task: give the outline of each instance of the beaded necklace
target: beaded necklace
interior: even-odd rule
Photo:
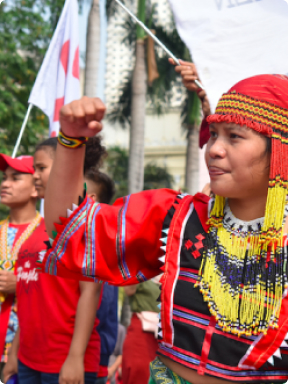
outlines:
[[[1,231],[0,236],[0,241],[1,243],[0,248],[1,252],[0,259],[4,261],[5,260],[10,260],[15,261],[17,258],[20,249],[24,242],[28,239],[35,229],[39,224],[41,220],[41,215],[36,211],[36,216],[26,229],[21,235],[14,245],[15,246],[9,247],[8,242],[8,235],[9,219],[9,215],[3,223],[0,230]]]
[[[249,222],[245,222],[236,218],[232,213],[227,202],[223,207],[222,221],[218,220],[216,226],[212,208],[210,219],[214,225],[210,226],[209,235],[210,240],[208,247],[204,253],[201,267],[199,273],[200,280],[197,284],[200,288],[204,299],[208,304],[211,313],[217,320],[219,326],[225,331],[240,335],[257,335],[261,332],[265,334],[269,326],[276,327],[278,320],[284,288],[287,284],[287,257],[283,248],[283,241],[280,247],[272,244],[267,246],[262,242],[261,231],[264,222],[264,218],[257,219]],[[284,214],[284,222],[287,215],[287,205]]]
[[[41,215],[36,211],[36,216],[32,222],[28,226],[13,246],[9,246],[8,239],[9,215],[5,220],[1,222],[0,235],[0,269],[4,269],[10,271],[14,271],[16,261],[19,251],[21,247],[24,243],[30,236],[39,224],[41,220]],[[7,295],[4,293],[0,293],[0,304],[4,302]]]

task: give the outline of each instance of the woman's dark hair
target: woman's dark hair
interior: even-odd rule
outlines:
[[[101,144],[102,138],[101,136],[94,136],[96,137],[89,138],[86,144],[86,148],[84,164],[84,175],[89,169],[93,168],[98,169],[102,166],[103,160],[107,155],[106,147]]]
[[[101,172],[94,168],[90,168],[86,173],[85,171],[85,178],[91,181],[96,184],[99,188],[97,195],[100,203],[104,203],[109,204],[111,201],[115,192],[115,188],[113,180],[107,175]]]
[[[102,138],[101,136],[94,136],[96,137],[89,138],[86,144],[86,148],[84,164],[84,175],[89,169],[93,168],[98,169],[102,166],[103,158],[107,156],[106,148],[101,144]],[[58,140],[56,136],[52,138],[49,138],[40,143],[36,146],[35,153],[40,150],[44,150],[48,148],[55,152],[56,150]]]

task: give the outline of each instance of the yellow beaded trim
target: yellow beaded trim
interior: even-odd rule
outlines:
[[[37,212],[36,216],[32,222],[28,226],[13,246],[12,248],[8,246],[8,235],[9,219],[9,215],[5,220],[0,223],[1,226],[0,231],[0,269],[5,269],[10,271],[14,271],[15,264],[21,247],[24,243],[31,235],[39,224],[42,218],[39,212]],[[0,292],[0,303],[5,301],[6,295]]]
[[[238,290],[231,289],[231,287],[223,278],[222,272],[217,260],[217,253],[220,249],[221,254],[226,256],[230,263],[245,263],[245,258],[255,265],[259,262],[260,258],[266,258],[269,250],[271,259],[274,262],[283,251],[282,226],[281,227],[281,240],[276,244],[267,240],[267,233],[262,229],[258,235],[248,233],[245,237],[243,234],[232,233],[223,227],[223,218],[224,214],[225,198],[216,196],[215,203],[211,212],[209,222],[211,225],[209,232],[213,232],[217,239],[217,249],[216,247],[205,250],[199,274],[200,279],[196,286],[199,286],[204,299],[208,304],[211,313],[217,320],[220,327],[225,331],[233,333],[238,335],[245,334],[249,336],[253,334],[266,333],[269,326],[277,327],[283,292],[283,285],[281,271],[274,285],[266,286],[261,280],[260,274],[258,284],[244,286]],[[271,236],[274,237],[273,227],[271,229]],[[283,210],[280,214],[283,223]]]
[[[222,96],[217,106],[215,113],[222,115],[230,115],[236,114],[243,117],[259,122],[260,124],[264,124],[274,129],[280,130],[284,132],[288,132],[288,110],[279,107],[264,101],[257,100],[245,95],[229,93]]]

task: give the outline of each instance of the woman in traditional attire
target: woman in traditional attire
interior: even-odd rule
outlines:
[[[215,200],[201,194],[191,196],[168,190],[146,191],[119,199],[112,207],[94,203],[86,198],[80,198],[79,207],[74,206],[81,192],[85,137],[94,135],[100,130],[105,108],[100,100],[84,98],[62,107],[60,119],[62,131],[47,191],[45,219],[49,233],[53,232],[55,239],[40,265],[44,272],[66,277],[80,279],[88,276],[118,285],[136,284],[149,279],[163,272],[161,283],[158,357],[151,364],[150,384],[179,383],[207,384],[230,383],[285,383],[288,378],[288,345],[286,341],[288,329],[286,197],[287,193],[288,160],[288,79],[282,76],[260,75],[241,81],[222,96],[214,114],[208,116],[203,125],[211,131],[205,154]]]

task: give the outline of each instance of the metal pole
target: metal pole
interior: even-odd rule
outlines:
[[[131,17],[135,22],[139,24],[152,39],[172,58],[177,65],[181,65],[179,61],[175,56],[159,39],[146,27],[144,23],[139,20],[120,0],[115,0]],[[204,88],[201,83],[197,80],[195,80],[195,84],[200,88],[204,90]]]
[[[33,104],[29,104],[26,114],[26,115],[22,124],[20,132],[18,136],[17,141],[14,148],[12,156],[12,158],[15,158],[21,141],[22,136],[24,132],[31,110],[33,106]]]

